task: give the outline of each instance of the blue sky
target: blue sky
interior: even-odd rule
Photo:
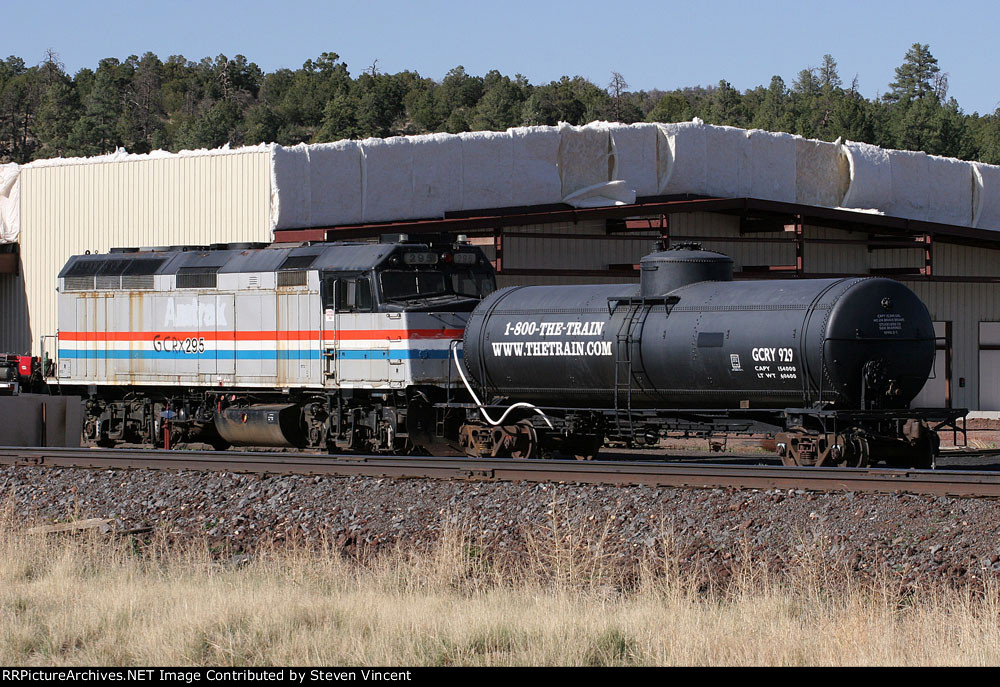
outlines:
[[[613,70],[623,74],[633,90],[713,84],[724,78],[741,90],[767,83],[777,73],[790,85],[801,68],[820,65],[825,52],[835,56],[845,85],[857,74],[862,93],[869,98],[885,91],[910,44],[928,42],[943,71],[950,73],[950,92],[966,112],[990,113],[1000,107],[1000,69],[995,65],[1000,3],[983,0],[950,3],[930,0],[837,0],[830,2],[767,0],[756,2],[647,0],[567,3],[512,0],[488,2],[309,2],[298,0],[223,2],[180,0],[169,2],[90,2],[50,0],[32,3],[6,3],[0,54],[20,56],[31,65],[41,61],[47,48],[54,48],[70,72],[96,65],[99,59],[153,51],[163,59],[177,53],[195,61],[207,56],[244,54],[267,72],[282,67],[294,68],[325,51],[337,52],[355,75],[377,59],[380,71],[412,69],[438,80],[459,63],[475,75],[495,68],[508,75],[523,74],[533,83],[544,83],[563,75],[582,75],[605,87]]]

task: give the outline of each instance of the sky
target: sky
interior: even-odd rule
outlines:
[[[69,72],[96,67],[100,58],[155,52],[162,60],[177,53],[195,61],[207,56],[242,54],[268,72],[283,67],[294,69],[323,52],[337,52],[354,76],[376,62],[378,70],[391,73],[407,69],[438,80],[459,64],[470,74],[483,75],[492,68],[510,76],[520,73],[536,84],[579,74],[604,88],[614,70],[622,74],[632,90],[717,84],[723,78],[741,91],[765,84],[778,74],[790,87],[800,69],[821,66],[824,53],[834,55],[845,86],[857,75],[862,95],[871,98],[886,91],[909,46],[926,42],[949,78],[950,92],[965,112],[993,113],[1000,105],[1000,70],[996,65],[1000,4],[994,0],[841,0],[821,2],[806,0],[711,1],[635,0],[556,2],[509,0],[455,2],[384,0],[373,2],[243,0],[239,2],[176,0],[171,2],[50,0],[37,3],[6,3],[0,53],[19,56],[31,66],[42,61],[48,48],[54,49]]]

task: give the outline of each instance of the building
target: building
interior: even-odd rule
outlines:
[[[738,279],[883,275],[902,280],[922,297],[935,321],[939,342],[934,372],[917,403],[1000,411],[1000,168],[855,144],[830,143],[695,123],[675,125],[544,127],[453,136],[439,135],[283,148],[279,146],[176,156],[130,156],[118,161],[30,166],[21,169],[21,277],[0,276],[0,313],[6,350],[39,349],[39,337],[55,331],[46,303],[59,268],[70,253],[114,247],[260,241],[371,239],[387,233],[463,233],[484,247],[496,263],[499,285],[638,281],[637,263],[654,241],[697,242],[733,257]]]
[[[14,234],[19,242],[0,244],[0,351],[41,355],[43,337],[54,335],[57,327],[56,275],[72,254],[104,253],[115,247],[202,245],[221,242],[271,242],[270,218],[271,165],[269,148],[263,146],[229,151],[196,151],[179,155],[113,155],[87,159],[45,160],[21,167],[19,177],[19,221]]]

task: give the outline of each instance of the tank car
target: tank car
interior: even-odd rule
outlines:
[[[654,444],[665,430],[755,430],[773,433],[784,462],[795,465],[864,465],[877,458],[896,464],[930,465],[939,445],[931,422],[952,420],[963,411],[915,411],[907,407],[929,377],[935,354],[935,332],[926,307],[909,288],[891,279],[863,278],[734,281],[731,258],[687,244],[673,250],[659,251],[641,259],[640,285],[554,286],[511,287],[491,294],[473,310],[464,335],[465,368],[482,394],[495,405],[513,402],[537,403],[540,413],[499,428],[474,417],[460,429],[463,448],[477,454],[496,454],[499,445],[518,446],[522,453],[545,443],[582,458],[592,456],[607,436],[634,444]]]
[[[492,268],[481,250],[462,241],[411,242],[400,236],[380,243],[233,245],[116,250],[106,255],[82,255],[71,258],[58,276],[58,320],[53,377],[47,383],[85,398],[85,440],[102,445],[141,444],[170,447],[180,442],[201,442],[221,448],[231,445],[280,446],[383,452],[412,450],[411,431],[427,433],[412,417],[424,417],[416,410],[443,401],[458,383],[449,358],[450,341],[461,337],[470,310],[496,287]]]

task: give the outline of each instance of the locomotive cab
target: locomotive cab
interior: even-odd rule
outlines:
[[[402,312],[435,311],[469,312],[485,297],[496,289],[495,278],[491,266],[480,250],[463,244],[440,247],[433,244],[405,244],[371,269],[363,272],[351,271],[328,271],[322,273],[322,301],[325,312]]]

